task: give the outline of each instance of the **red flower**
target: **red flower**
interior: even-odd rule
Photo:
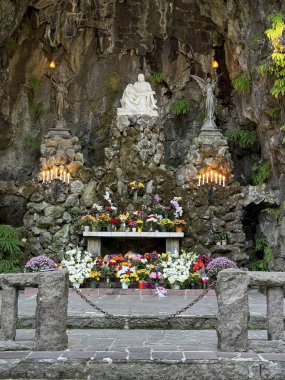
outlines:
[[[121,220],[120,222],[120,219],[118,219],[114,218],[116,219],[111,219],[111,224],[117,225],[120,224]]]

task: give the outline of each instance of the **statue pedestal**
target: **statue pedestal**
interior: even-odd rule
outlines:
[[[205,130],[209,131],[207,130],[217,130],[217,126],[214,120],[213,119],[209,119],[207,117],[204,121],[203,125],[202,126],[201,131]]]
[[[55,128],[51,128],[48,133],[47,137],[60,136],[64,138],[68,138],[71,137],[71,131],[67,128],[67,124],[65,120],[61,119],[63,120],[57,120]]]

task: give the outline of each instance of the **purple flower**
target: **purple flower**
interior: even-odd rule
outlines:
[[[155,195],[153,201],[153,202],[155,205],[159,205],[161,201],[161,197],[160,199],[159,195]]]
[[[217,278],[218,273],[222,270],[228,268],[238,268],[237,263],[225,257],[217,257],[210,262],[207,267],[207,272],[208,276],[213,278]]]
[[[37,256],[35,257],[34,257],[27,262],[25,266],[25,271],[28,272],[39,272],[37,271],[52,269],[57,268],[57,266],[54,261],[45,256]]]

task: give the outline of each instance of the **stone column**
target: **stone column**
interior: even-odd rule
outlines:
[[[66,330],[67,324],[68,290],[68,272],[64,270],[56,270],[58,271],[41,273],[37,298],[36,321],[35,348],[37,350],[44,351],[48,350],[53,351],[66,349],[68,341]]]
[[[3,287],[2,292],[1,318],[0,340],[15,340],[17,323],[18,317],[18,290],[14,287]]]
[[[267,334],[269,340],[284,340],[284,333],[283,310],[283,287],[269,287],[266,289],[267,305],[267,321],[268,325]]]
[[[218,318],[217,325],[218,347],[219,351],[236,352],[248,351],[248,320],[249,316],[248,295],[249,276],[248,276],[247,272],[235,269],[226,269],[219,273],[216,287],[218,306]]]
[[[101,254],[101,238],[99,237],[96,238],[92,237],[88,237],[87,246],[87,251],[94,257],[100,256]]]

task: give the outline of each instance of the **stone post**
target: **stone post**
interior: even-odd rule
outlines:
[[[6,286],[2,288],[2,294],[1,317],[1,321],[0,340],[15,340],[17,323],[18,317],[18,289],[14,287]]]
[[[268,325],[267,334],[269,340],[284,340],[284,333],[283,310],[283,287],[269,287],[266,289],[267,305],[267,317]]]
[[[248,295],[249,276],[248,276],[247,272],[236,269],[227,269],[220,272],[218,276],[216,288],[218,305],[218,319],[217,324],[218,348],[220,351],[233,352],[240,352],[248,350],[248,320],[249,316]]]
[[[67,323],[68,291],[68,272],[64,270],[59,270],[52,272],[45,272],[40,275],[40,279],[37,298],[36,321],[35,350],[43,351],[48,350],[54,351],[59,350],[64,350],[67,346],[68,340],[66,331]]]

